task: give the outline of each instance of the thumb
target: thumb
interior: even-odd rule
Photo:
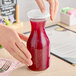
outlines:
[[[28,39],[28,37],[20,33],[18,33],[19,36],[22,40],[27,41]]]
[[[45,6],[43,0],[36,0],[36,2],[40,9],[43,14],[45,11]]]

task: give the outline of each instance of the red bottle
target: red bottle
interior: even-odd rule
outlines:
[[[49,66],[49,58],[50,60],[49,53],[49,45],[50,43],[45,31],[45,24],[46,20],[44,19],[32,19],[30,20],[31,24],[31,33],[27,42],[27,47],[30,52],[32,56],[33,65],[28,67],[31,68],[29,69],[36,71],[41,71],[47,69]]]

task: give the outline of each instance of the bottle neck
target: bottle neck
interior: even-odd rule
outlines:
[[[40,32],[44,30],[46,21],[45,20],[45,19],[42,20],[38,19],[40,20],[36,19],[32,19],[30,20],[31,24],[31,29],[32,31],[36,31]]]

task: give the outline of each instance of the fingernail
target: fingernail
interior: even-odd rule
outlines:
[[[29,59],[33,58],[32,57],[31,54],[28,58]]]
[[[32,61],[31,61],[29,65],[30,66],[33,64]]]
[[[55,18],[55,14],[53,17],[53,21]]]
[[[44,10],[40,11],[43,13],[46,11]]]
[[[29,66],[29,64],[25,64],[28,66]]]
[[[28,66],[30,65],[28,63],[24,63]]]
[[[53,21],[53,19],[54,18],[50,17],[51,21]]]
[[[33,64],[31,60],[31,62],[29,66],[31,66]]]
[[[30,60],[32,58],[31,54],[30,56]]]
[[[52,20],[53,22],[53,17]]]
[[[31,60],[30,59],[27,63],[27,66],[31,66],[33,64]]]
[[[53,11],[51,15],[51,20],[53,21],[55,19],[55,15]]]
[[[45,8],[42,8],[41,11],[43,14],[45,12]]]

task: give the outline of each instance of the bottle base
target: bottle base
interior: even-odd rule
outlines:
[[[48,69],[49,67],[42,69],[35,69],[31,67],[28,67],[29,70],[34,71],[44,71]]]

